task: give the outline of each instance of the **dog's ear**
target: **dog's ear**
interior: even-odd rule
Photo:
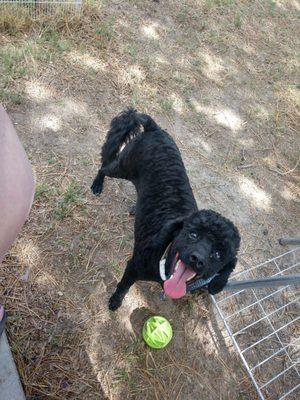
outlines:
[[[160,231],[155,235],[151,241],[150,247],[154,250],[154,249],[158,251],[162,250],[164,251],[165,249],[176,236],[183,226],[184,220],[183,218],[179,218],[170,221],[164,225]]]
[[[234,269],[237,263],[237,259],[235,256],[235,258],[225,265],[215,278],[208,284],[208,290],[210,294],[214,295],[218,293],[223,290],[223,289],[226,285],[229,277],[231,273]]]
[[[226,238],[224,242],[224,245],[228,247],[233,255],[236,255],[240,247],[241,238],[239,232],[237,228],[231,221],[227,220],[227,228],[225,232],[226,232]]]

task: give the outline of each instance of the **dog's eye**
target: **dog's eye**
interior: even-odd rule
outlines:
[[[190,232],[189,235],[190,238],[195,240],[196,239],[198,238],[198,234],[195,232]]]

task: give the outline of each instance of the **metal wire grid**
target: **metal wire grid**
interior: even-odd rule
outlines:
[[[8,8],[16,13],[24,11],[28,12],[31,15],[36,15],[42,13],[48,14],[58,9],[70,9],[79,10],[82,4],[82,0],[0,0],[0,13],[2,8]]]
[[[300,352],[300,293],[295,287],[288,285],[284,287],[240,290],[230,294],[223,292],[212,298],[220,316],[257,390],[260,400],[295,400],[300,398],[300,374],[299,370]],[[233,274],[233,279],[241,280],[266,276],[285,275],[300,272],[300,247],[299,247],[249,269]]]

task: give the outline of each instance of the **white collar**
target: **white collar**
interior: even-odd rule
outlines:
[[[167,278],[165,272],[165,267],[166,259],[161,259],[159,263],[159,268],[160,276],[163,281],[167,280]]]
[[[167,279],[165,271],[165,265],[169,249],[172,244],[172,241],[167,247],[159,263],[159,270],[160,276],[163,281],[166,281]]]

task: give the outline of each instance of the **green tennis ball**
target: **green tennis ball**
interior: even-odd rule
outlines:
[[[168,345],[171,340],[173,336],[173,332],[172,328],[170,324],[164,317],[158,316],[153,316],[146,320],[144,324],[142,332],[143,338],[148,345],[152,348],[159,349],[163,348]]]

